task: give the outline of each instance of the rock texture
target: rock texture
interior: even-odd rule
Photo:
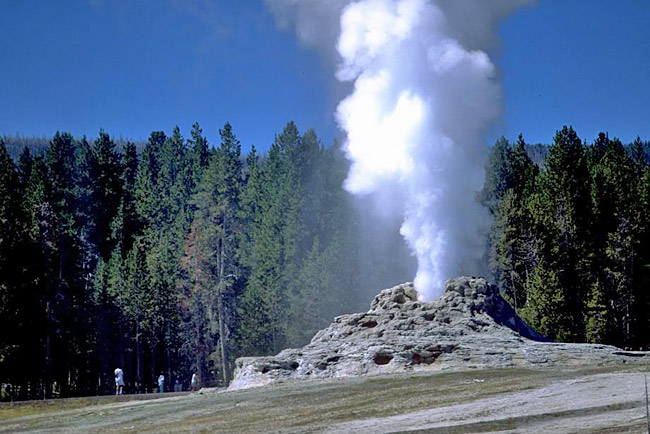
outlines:
[[[369,312],[338,316],[328,328],[317,333],[309,344],[299,349],[288,349],[269,357],[247,357],[237,359],[234,379],[230,386],[231,390],[259,386],[289,380],[367,375],[412,371],[498,367],[593,365],[616,363],[649,363],[650,355],[644,352],[627,352],[611,346],[601,345],[553,343],[545,341],[521,320],[500,295],[496,287],[481,278],[461,277],[447,281],[444,296],[432,302],[420,302],[412,283],[406,283],[382,291],[373,299]]]

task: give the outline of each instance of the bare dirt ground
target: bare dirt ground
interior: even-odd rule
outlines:
[[[0,405],[0,432],[334,432],[426,432],[443,433],[530,432],[559,433],[579,432],[612,433],[616,432],[645,433],[647,429],[644,372],[637,367],[621,366],[604,368],[580,368],[559,370],[519,369],[499,369],[456,372],[440,372],[297,382],[231,392],[213,391],[200,394],[170,394],[160,397],[151,395],[83,398]]]

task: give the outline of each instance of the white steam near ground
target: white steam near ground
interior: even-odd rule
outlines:
[[[501,88],[495,66],[485,51],[498,45],[497,23],[528,0],[265,0],[281,27],[293,27],[302,42],[337,59],[336,79],[353,83],[352,93],[339,103],[336,113],[337,122],[347,136],[344,148],[351,166],[344,188],[356,195],[371,195],[381,208],[401,215],[403,220],[400,231],[417,260],[418,268],[414,282],[423,299],[431,300],[442,293],[446,279],[462,274],[478,274],[484,270],[483,255],[489,219],[485,210],[475,201],[484,181],[486,150],[484,133],[501,114]]]

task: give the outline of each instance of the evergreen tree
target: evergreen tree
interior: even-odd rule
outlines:
[[[157,131],[152,133],[144,149],[140,160],[135,192],[136,200],[136,210],[140,221],[140,225],[145,234],[150,235],[155,228],[159,219],[160,193],[158,190],[158,180],[161,167],[161,157],[162,147],[166,137],[163,132]]]
[[[548,337],[577,341],[584,340],[584,314],[588,291],[591,285],[591,275],[590,268],[591,254],[589,224],[591,216],[590,180],[584,146],[573,129],[565,126],[555,135],[554,144],[550,147],[545,169],[539,180],[539,190],[530,198],[530,207],[536,241],[537,268],[544,266],[544,270],[536,270],[535,275],[539,282],[543,282],[541,276],[547,276],[557,282],[555,289],[564,292],[550,297],[531,297],[527,307],[529,317],[539,317],[539,312],[545,312],[546,307],[537,303],[551,300],[556,311],[553,326],[543,328],[554,333]],[[536,292],[531,284],[531,293]]]
[[[120,156],[115,149],[115,144],[104,131],[100,130],[98,139],[94,143],[92,151],[93,155],[91,169],[91,175],[94,185],[94,197],[93,201],[97,239],[97,244],[102,258],[107,262],[118,241],[112,238],[111,224],[117,215],[122,197],[123,184],[121,179],[122,171]]]
[[[634,272],[635,296],[635,307],[634,311],[636,326],[636,345],[647,347],[650,342],[650,313],[650,294],[647,289],[650,282],[650,237],[650,169],[647,164],[638,175],[637,180],[638,201],[636,209],[637,216],[637,220],[639,227],[637,242],[636,246],[637,250]]]
[[[151,356],[148,350],[151,349],[153,326],[149,312],[153,303],[152,294],[149,290],[149,276],[147,268],[145,246],[141,239],[136,238],[126,257],[123,289],[117,293],[117,302],[127,323],[130,327],[130,337],[134,355],[133,372],[134,387],[140,392],[151,389],[153,377],[149,375],[151,369],[145,374],[145,358],[148,354],[150,360]]]
[[[544,259],[537,266],[530,280],[530,289],[528,295],[528,302],[521,312],[521,317],[539,333],[559,341],[570,341],[576,339],[575,331],[568,326],[572,323],[572,312],[566,308],[568,304],[566,298],[567,292],[562,283],[558,272],[552,268],[548,268]]]
[[[21,153],[19,157],[18,172],[18,180],[23,190],[24,190],[30,179],[34,165],[34,160],[28,147],[25,147]]]
[[[610,142],[609,137],[605,132],[600,132],[597,138],[594,142],[590,149],[590,156],[592,164],[597,164],[602,158],[610,147]]]
[[[506,297],[516,309],[523,307],[526,302],[526,285],[533,267],[534,259],[534,238],[530,229],[532,220],[527,203],[534,190],[538,170],[526,153],[526,144],[520,134],[517,144],[509,152],[505,152],[505,160],[504,165],[510,169],[503,176],[507,177],[507,188],[503,194],[496,212],[494,224],[491,234],[491,246],[489,266],[499,286]]]
[[[260,223],[259,219],[260,215],[259,208],[263,198],[262,183],[262,174],[257,153],[255,146],[252,146],[251,150],[246,160],[246,171],[240,197],[240,221],[244,229],[239,233],[239,250],[238,255],[242,268],[244,280],[248,280],[248,276],[250,271],[254,265],[253,256],[254,243],[253,228],[257,227]]]
[[[122,240],[121,238],[122,253],[124,257],[131,248],[135,238],[140,232],[138,217],[136,209],[136,184],[138,172],[138,159],[135,145],[131,142],[127,142],[121,159],[123,166],[122,176],[123,192],[120,207],[122,225],[121,232]]]
[[[634,264],[634,239],[639,228],[635,221],[637,217],[634,208],[637,201],[635,184],[636,170],[633,162],[628,156],[621,142],[616,139],[610,141],[604,133],[600,133],[598,141],[601,151],[599,160],[595,160],[591,170],[592,174],[592,194],[594,209],[592,222],[594,237],[594,251],[600,253],[594,257],[595,270],[602,285],[594,286],[599,291],[590,298],[602,299],[608,308],[608,320],[606,324],[609,328],[597,334],[606,337],[605,343],[628,344],[632,341],[632,331],[631,318],[633,306],[634,283],[632,279]]]
[[[296,273],[296,244],[297,236],[300,232],[299,212],[301,204],[301,194],[298,173],[291,159],[300,143],[300,139],[294,123],[290,122],[272,145],[262,174],[261,191],[261,200],[257,209],[259,216],[251,229],[253,241],[252,257],[250,261],[252,270],[241,302],[241,330],[244,334],[240,340],[243,349],[260,354],[266,354],[279,351],[284,345],[286,336],[286,313],[287,291],[289,282]]]
[[[20,330],[20,316],[22,308],[18,290],[18,284],[13,268],[14,264],[12,257],[19,241],[16,236],[19,229],[17,226],[19,221],[16,196],[18,183],[18,178],[14,164],[7,151],[4,143],[0,138],[0,327],[4,330]],[[10,333],[3,333],[0,339],[0,378],[5,381],[10,378],[12,368],[16,368],[19,357],[20,348],[24,343],[17,340],[17,336]]]
[[[647,163],[645,152],[645,148],[643,143],[639,136],[637,137],[630,147],[631,157],[633,161],[638,174],[642,173],[643,169],[646,167]]]
[[[46,314],[45,351],[46,397],[55,392],[66,396],[68,391],[70,371],[74,366],[74,353],[71,349],[83,338],[76,333],[84,327],[77,321],[83,319],[84,299],[84,288],[80,280],[83,257],[80,246],[80,239],[78,228],[79,213],[76,180],[78,179],[76,143],[70,134],[57,132],[51,142],[45,158],[47,172],[46,197],[52,208],[53,247],[50,255],[45,255],[48,260],[45,273],[46,282]],[[58,386],[56,392],[52,387],[53,383]],[[81,315],[72,315],[73,310]]]
[[[213,155],[200,183],[194,201],[196,208],[192,235],[196,240],[195,254],[199,257],[194,269],[201,270],[199,274],[195,271],[193,280],[195,289],[191,294],[192,311],[205,309],[212,322],[199,329],[211,332],[207,335],[199,338],[202,342],[218,342],[219,348],[216,356],[202,354],[200,357],[203,362],[211,357],[220,361],[220,370],[223,383],[228,384],[230,377],[230,337],[234,322],[235,304],[241,272],[237,254],[240,229],[240,199],[242,178],[241,147],[228,122],[220,132],[221,144],[217,152]],[[204,365],[197,368],[205,375],[207,369]],[[196,326],[192,324],[192,331],[196,330]]]
[[[511,170],[510,165],[511,157],[510,159],[511,148],[509,143],[503,136],[496,141],[489,155],[486,170],[486,177],[483,189],[479,195],[479,199],[488,209],[494,216],[503,197],[510,186],[510,174]]]
[[[209,163],[209,158],[210,154],[207,140],[203,135],[203,131],[198,123],[193,123],[191,131],[191,137],[188,141],[190,148],[190,162],[189,167],[191,167],[192,177],[192,185],[194,186],[198,185],[201,179],[203,171],[206,169]]]

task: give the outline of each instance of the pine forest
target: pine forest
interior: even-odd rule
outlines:
[[[189,137],[183,137],[178,126],[170,134],[155,130],[144,144],[116,140],[103,130],[92,140],[58,132],[47,142],[6,137],[0,144],[0,378],[3,400],[113,394],[113,369],[122,367],[129,394],[149,392],[160,372],[186,386],[194,372],[205,386],[228,385],[236,357],[274,354],[285,348],[303,345],[341,313],[365,310],[378,290],[413,278],[414,266],[396,226],[390,230],[372,230],[375,225],[358,201],[342,189],[349,165],[339,145],[323,146],[313,129],[302,133],[289,121],[264,154],[253,148],[245,155],[230,123],[219,130],[220,143],[208,143],[199,124],[193,124]],[[484,252],[487,276],[498,285],[504,297],[535,330],[552,340],[611,344],[625,348],[648,348],[650,341],[650,172],[645,141],[624,144],[602,132],[592,144],[580,139],[572,127],[561,128],[550,145],[527,145],[521,135],[513,144],[502,138],[490,147],[484,189],[476,195],[494,217]]]

